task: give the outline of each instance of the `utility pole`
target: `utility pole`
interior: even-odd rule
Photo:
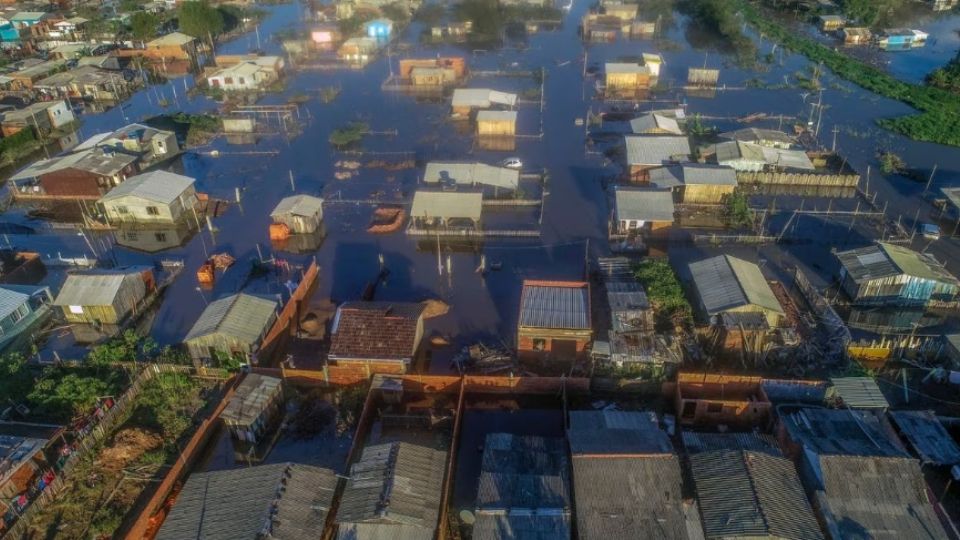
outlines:
[[[924,195],[926,195],[932,183],[935,174],[939,165],[936,164],[934,165],[924,189],[923,194]]]
[[[832,146],[831,150],[834,154],[836,151],[837,137],[838,131],[839,133],[839,128],[835,125],[832,130],[833,136]]]

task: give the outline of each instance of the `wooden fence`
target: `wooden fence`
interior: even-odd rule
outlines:
[[[830,174],[808,173],[762,172],[739,171],[736,176],[739,184],[779,185],[800,186],[837,187],[853,188],[857,187],[860,177],[856,174]]]
[[[36,515],[60,493],[66,484],[65,480],[76,465],[90,452],[96,449],[101,441],[128,418],[133,404],[146,384],[150,382],[159,373],[176,371],[194,373],[194,368],[183,366],[151,364],[139,372],[123,395],[116,399],[113,407],[104,413],[103,417],[94,425],[78,436],[73,445],[75,449],[66,459],[54,480],[26,509],[10,529],[1,538],[18,538],[24,535],[32,517]]]

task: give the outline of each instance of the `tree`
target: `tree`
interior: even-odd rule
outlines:
[[[726,204],[726,212],[730,225],[734,227],[750,227],[753,223],[753,215],[751,211],[747,197],[739,191],[735,191],[734,193],[727,197]]]
[[[184,33],[201,39],[206,36],[209,40],[220,34],[224,29],[225,25],[222,13],[204,1],[186,1],[181,4],[178,11],[179,28]]]
[[[137,11],[131,16],[130,21],[131,33],[135,39],[142,41],[152,38],[156,33],[160,23],[159,17],[151,13],[143,11]]]

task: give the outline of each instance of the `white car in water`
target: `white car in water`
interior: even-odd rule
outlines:
[[[941,235],[941,229],[936,224],[928,223],[924,223],[920,225],[919,229],[923,237],[930,240],[939,240]]]
[[[521,159],[517,157],[513,157],[505,159],[501,162],[501,166],[507,168],[520,170],[523,166],[523,163]]]

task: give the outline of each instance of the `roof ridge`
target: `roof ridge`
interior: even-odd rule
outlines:
[[[756,471],[753,465],[753,454],[761,452],[741,448],[738,451],[746,469],[748,481],[751,487],[751,496],[753,499],[756,510],[763,521],[766,533],[770,534],[772,528],[764,506],[761,502],[758,492],[757,483],[754,477]]]

